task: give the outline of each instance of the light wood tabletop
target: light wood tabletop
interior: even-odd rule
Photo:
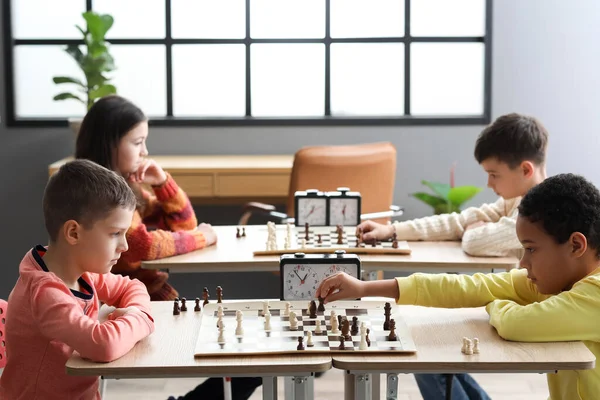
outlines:
[[[412,306],[400,306],[402,314],[412,334],[417,350],[414,354],[373,355],[345,354],[332,354],[334,368],[356,371],[447,373],[472,372],[552,372],[558,370],[575,370],[592,369],[595,365],[595,355],[581,342],[524,343],[503,340],[489,323],[489,317],[484,308],[441,309]],[[479,338],[480,354],[466,355],[461,352],[462,337]]]
[[[66,365],[67,373],[71,375],[103,376],[110,378],[192,377],[213,376],[251,376],[274,375],[282,376],[326,371],[331,368],[331,359],[329,355],[305,353],[291,356],[260,356],[244,355],[227,357],[201,358],[194,358],[195,348],[200,327],[201,313],[193,311],[193,301],[188,311],[176,316],[173,315],[173,302],[152,302],[152,315],[155,321],[155,332],[140,342],[128,353],[119,359],[109,363],[97,363],[85,360],[76,354],[69,359]],[[108,312],[110,307],[102,307],[103,319]]]
[[[246,232],[246,237],[236,238],[236,226],[214,226],[219,242],[214,246],[186,254],[157,260],[142,262],[142,267],[148,269],[168,269],[171,273],[204,272],[274,271],[279,271],[279,256],[254,256],[253,251],[264,249],[267,237],[267,230],[266,225],[245,226]],[[515,257],[472,257],[464,253],[459,242],[408,242],[411,251],[411,255],[381,254],[360,255],[363,269],[368,270],[447,272],[480,271],[489,272],[493,269],[500,269],[509,270],[515,267],[519,260]]]

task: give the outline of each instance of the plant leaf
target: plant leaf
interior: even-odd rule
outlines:
[[[87,30],[91,35],[93,40],[97,42],[104,42],[104,37],[113,24],[114,20],[112,16],[105,14],[99,14],[92,11],[89,11],[82,14],[87,24]]]
[[[417,192],[410,195],[435,208],[436,207],[441,204],[445,205],[446,201],[440,197],[434,196],[430,194],[422,192]]]
[[[107,85],[103,85],[96,89],[89,92],[89,97],[90,101],[109,95],[117,93],[116,92],[116,88],[114,85],[108,84]]]
[[[478,187],[472,186],[461,186],[455,187],[450,189],[448,196],[449,201],[454,205],[460,206],[464,203],[472,198],[483,189]]]
[[[72,99],[77,100],[84,104],[86,103],[82,100],[82,99],[72,93],[64,92],[57,95],[53,98],[55,101],[62,100]]]
[[[78,45],[68,45],[66,49],[65,50],[78,64],[81,68],[83,62],[84,56]]]
[[[448,194],[450,191],[450,185],[446,184],[445,184],[423,180],[424,181],[420,182],[428,187],[436,194],[446,201],[448,201]]]
[[[52,81],[56,84],[68,83],[72,83],[80,86],[85,88],[86,87],[79,79],[61,76],[57,77],[54,77]]]

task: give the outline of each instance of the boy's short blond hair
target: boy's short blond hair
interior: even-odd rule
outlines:
[[[136,196],[123,177],[114,172],[88,160],[75,160],[65,164],[49,179],[43,197],[43,209],[45,224],[51,242],[55,242],[62,227],[68,220],[74,220],[87,228],[92,226],[97,221],[106,217],[108,213],[119,207],[134,209],[136,205]]]

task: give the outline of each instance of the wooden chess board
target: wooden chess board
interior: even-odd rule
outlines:
[[[377,301],[338,301],[325,305],[325,312],[317,312],[317,318],[309,318],[307,301],[290,301],[290,310],[297,314],[297,330],[290,330],[289,316],[285,316],[285,301],[270,301],[269,306],[271,329],[268,333],[264,330],[263,301],[248,302],[222,303],[225,344],[218,344],[219,330],[217,326],[218,303],[209,303],[203,309],[201,315],[201,325],[195,349],[195,357],[204,357],[249,354],[296,354],[300,352],[315,352],[320,353],[343,352],[376,353],[416,353],[416,348],[408,328],[399,312],[398,306],[391,304],[391,318],[395,320],[397,341],[388,340],[389,331],[382,329],[385,319],[384,310],[385,302]],[[355,315],[358,319],[358,326],[363,322],[370,331],[369,338],[371,343],[367,350],[359,350],[361,336],[359,331],[358,335],[352,335],[352,340],[345,342],[345,350],[339,350],[341,333],[331,334],[330,314],[332,310],[338,315],[345,317],[351,322]],[[321,328],[325,333],[312,335],[313,347],[307,347],[307,331],[315,332],[317,319],[321,320]],[[236,310],[243,312],[243,336],[236,336]],[[304,350],[297,350],[299,336],[303,336]]]
[[[273,255],[292,254],[297,252],[310,253],[332,253],[337,250],[344,250],[350,254],[400,254],[407,255],[411,253],[410,247],[406,241],[397,241],[398,246],[395,249],[391,240],[382,242],[378,241],[374,244],[361,243],[357,246],[356,227],[343,227],[342,243],[338,245],[338,235],[336,231],[336,227],[309,227],[308,241],[304,227],[292,227],[291,237],[292,237],[289,248],[285,249],[285,239],[287,235],[287,226],[277,226],[277,250],[265,250],[268,236],[267,230],[264,231],[264,249],[253,251],[254,256],[265,255]],[[301,247],[303,238],[306,242],[305,247]]]

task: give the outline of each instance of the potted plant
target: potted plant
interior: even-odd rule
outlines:
[[[460,212],[462,205],[473,197],[482,190],[482,188],[471,186],[455,186],[455,164],[450,169],[450,183],[448,184],[433,182],[422,180],[422,184],[430,188],[434,194],[419,192],[410,195],[422,201],[434,208],[434,214],[440,214],[456,212]]]
[[[85,49],[85,53],[81,50],[80,45],[70,44],[64,49],[76,62],[83,72],[85,77],[85,82],[73,77],[61,76],[53,77],[54,83],[59,85],[66,84],[75,85],[76,93],[70,92],[62,92],[53,97],[55,101],[72,100],[81,102],[85,106],[86,113],[97,99],[117,92],[115,86],[110,83],[110,79],[106,74],[115,70],[114,61],[109,51],[108,44],[105,40],[106,33],[110,30],[114,21],[112,16],[105,14],[99,14],[90,10],[82,14],[86,24],[85,30],[76,24],[76,28],[82,33]],[[76,135],[82,122],[80,118],[69,118],[69,122]]]

